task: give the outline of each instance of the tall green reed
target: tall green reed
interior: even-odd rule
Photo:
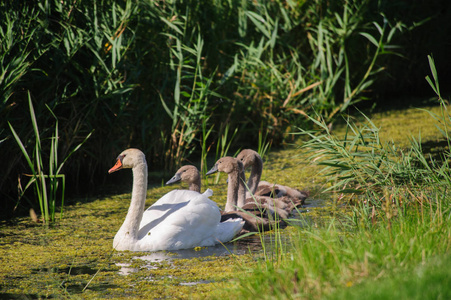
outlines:
[[[19,178],[19,201],[24,195],[27,189],[32,185],[34,186],[35,195],[37,196],[40,209],[44,224],[48,224],[55,221],[55,217],[58,195],[57,196],[58,188],[61,185],[60,217],[63,218],[63,211],[65,192],[65,175],[60,173],[64,165],[71,155],[81,147],[87,140],[91,136],[92,132],[64,158],[62,162],[58,164],[58,149],[59,137],[58,120],[52,110],[47,106],[48,111],[55,119],[55,127],[54,132],[50,138],[50,150],[48,162],[48,168],[44,168],[44,160],[43,149],[41,141],[41,134],[39,130],[30,94],[28,94],[29,109],[35,137],[35,144],[31,156],[28,152],[25,146],[11,124],[8,122],[9,126],[14,138],[26,160],[31,171],[31,175],[26,175],[31,178],[23,188]],[[47,180],[49,185],[47,187]]]
[[[257,34],[250,42],[237,44],[241,47],[238,62],[234,62],[232,70],[237,74],[237,96],[248,106],[243,108],[245,120],[252,125],[252,129],[256,131],[256,121],[261,121],[268,130],[272,139],[277,142],[291,137],[288,133],[295,126],[303,123],[308,113],[313,109],[323,116],[328,122],[332,122],[338,112],[344,112],[352,105],[366,99],[370,88],[383,70],[384,57],[397,54],[393,41],[404,26],[400,23],[392,24],[383,16],[378,17],[383,21],[368,21],[365,17],[368,7],[368,1],[349,1],[340,6],[322,6],[323,1],[314,1],[300,5],[306,12],[302,17],[296,14],[296,9],[275,4],[261,7],[256,11],[245,11]]]
[[[266,129],[268,142],[278,144],[293,137],[287,134],[294,126],[305,123],[306,115],[314,109],[321,111],[333,121],[335,109],[344,110],[355,101],[365,98],[370,86],[366,83],[382,76],[381,67],[385,65],[384,55],[400,31],[391,30],[399,25],[383,25],[373,11],[383,11],[383,4],[369,1],[347,1],[343,6],[323,0],[292,2],[273,1],[251,2],[166,1],[162,3],[128,1],[66,2],[52,0],[29,3],[0,3],[2,40],[0,88],[8,98],[1,111],[0,126],[7,129],[6,121],[14,122],[16,130],[22,134],[27,131],[27,124],[17,108],[26,101],[23,91],[28,89],[38,99],[50,99],[48,104],[59,118],[63,153],[94,128],[97,139],[91,139],[75,154],[68,182],[80,183],[80,187],[101,185],[104,177],[99,176],[109,164],[107,157],[128,146],[143,148],[154,168],[174,168],[192,155],[200,156],[202,140],[201,121],[209,116],[207,127],[213,127],[206,149],[224,133],[224,124],[229,124],[230,130],[239,129],[233,144],[256,144],[260,127]],[[0,179],[0,190],[5,190],[13,186],[15,164],[3,166],[5,179]],[[45,105],[36,104],[39,123],[47,121]],[[4,149],[11,162],[18,161],[17,153]],[[87,172],[80,163],[87,160],[91,167]],[[371,68],[375,52],[379,56]],[[353,99],[341,105],[348,95]],[[5,191],[6,198],[12,193]],[[379,28],[373,24],[376,19]]]
[[[229,136],[230,124],[226,124],[224,127],[222,134],[219,136],[217,141],[216,142],[216,146],[215,161],[222,157],[228,155],[231,146],[238,132],[238,128],[235,128],[235,129],[231,135],[232,136]],[[221,172],[217,172],[214,182],[216,184],[218,184],[219,180],[220,180]]]
[[[442,134],[448,145],[448,149],[438,158],[424,152],[422,148],[421,133],[418,138],[410,136],[410,146],[406,149],[398,148],[394,142],[382,142],[379,136],[379,128],[372,122],[370,118],[362,113],[364,121],[359,126],[348,117],[346,119],[344,135],[334,135],[330,130],[325,121],[317,117],[308,117],[319,129],[311,131],[299,129],[299,134],[308,136],[309,140],[301,146],[312,150],[308,160],[323,167],[322,170],[331,184],[327,190],[336,193],[338,201],[345,199],[362,204],[362,209],[357,210],[368,220],[374,221],[379,213],[390,218],[396,216],[405,211],[405,206],[426,201],[430,197],[449,195],[450,178],[449,174],[450,168],[449,134],[447,129],[450,123],[450,118],[446,103],[440,96],[438,79],[433,60],[429,57],[434,82],[427,76],[427,80],[438,96],[441,107],[442,115],[438,116],[430,112],[431,116],[437,121],[437,128]]]
[[[30,28],[38,14],[35,10],[19,12],[17,11],[4,16],[4,24],[0,28],[0,38],[2,41],[0,55],[0,77],[1,111],[7,107],[9,99],[14,92],[16,87],[24,76],[28,71],[32,63],[28,59],[32,51],[29,49],[33,39],[36,34],[36,28]],[[29,14],[29,20],[24,22],[17,16],[22,13]],[[23,27],[23,34],[20,34],[19,27]]]
[[[260,129],[258,135],[258,140],[257,151],[262,158],[268,153],[271,147],[272,142],[270,139],[268,142],[268,132],[267,132],[261,128]]]
[[[432,76],[434,81],[433,82],[429,76],[426,76],[426,80],[429,84],[438,98],[441,108],[441,114],[437,115],[431,112],[426,110],[437,122],[436,126],[438,130],[447,143],[448,149],[442,153],[439,161],[435,161],[431,158],[427,159],[423,158],[421,162],[424,167],[428,169],[435,183],[440,185],[451,186],[451,174],[449,171],[451,168],[450,164],[451,152],[451,140],[449,132],[449,128],[451,127],[451,115],[449,112],[449,101],[442,98],[440,90],[438,74],[435,66],[435,62],[432,56],[428,55],[428,60]],[[419,144],[419,142],[413,139],[413,143]],[[414,149],[420,149],[419,146]]]
[[[137,72],[127,72],[126,55],[134,38],[130,19],[137,7],[133,1],[126,1],[120,4],[107,1],[80,4],[50,0],[25,3],[16,3],[10,2],[1,4],[1,16],[0,34],[2,42],[0,54],[0,88],[2,96],[0,127],[7,129],[7,121],[11,123],[19,136],[24,136],[33,129],[27,115],[20,111],[22,106],[28,106],[27,97],[23,91],[29,91],[37,99],[46,99],[46,103],[39,100],[35,102],[35,115],[38,124],[53,123],[53,117],[46,108],[47,104],[58,118],[59,126],[60,155],[69,156],[71,149],[78,146],[91,131],[96,129],[97,138],[86,143],[82,149],[73,155],[73,163],[66,165],[68,183],[75,183],[70,189],[81,192],[101,177],[96,176],[102,167],[104,154],[114,150],[115,144],[124,144],[123,139],[128,140],[130,132],[122,125],[117,126],[116,120],[129,112],[118,113],[118,108],[127,107],[127,100],[134,85],[130,83],[136,76]],[[12,190],[17,179],[14,171],[20,167],[22,152],[13,151],[13,147],[4,148],[4,155],[10,159],[1,168],[5,170],[0,181],[0,188],[3,198],[12,203],[15,199],[18,192]],[[25,148],[32,147],[35,142],[22,138]],[[43,152],[51,153],[50,144],[43,143]],[[83,166],[87,161],[90,167],[88,172]],[[109,137],[101,142],[100,136]],[[11,131],[3,130],[4,136]]]
[[[207,160],[207,156],[210,150],[211,146],[207,146],[208,138],[210,135],[214,127],[212,125],[207,131],[207,123],[208,119],[203,119],[202,122],[202,130],[201,151],[201,164],[200,171],[203,177],[205,175],[208,170]]]
[[[171,58],[170,63],[172,70],[176,72],[176,77],[173,96],[173,103],[168,99],[164,99],[161,93],[160,95],[161,104],[172,121],[168,151],[166,155],[167,167],[170,169],[180,166],[183,160],[196,150],[196,144],[192,143],[197,139],[200,140],[199,135],[209,118],[209,97],[216,95],[212,90],[212,79],[204,76],[201,64],[204,42],[200,33],[195,30],[188,32],[186,27],[187,17],[183,17],[170,21],[163,19],[172,32],[163,34],[167,36],[170,46],[170,50]]]
[[[399,149],[394,142],[382,142],[379,135],[379,128],[366,116],[362,114],[365,122],[359,126],[348,118],[346,120],[346,130],[343,136],[337,136],[332,133],[324,120],[319,121],[312,117],[311,121],[320,129],[316,131],[310,131],[299,129],[299,134],[306,135],[310,138],[302,147],[310,149],[311,153],[307,159],[323,167],[322,171],[328,178],[330,185],[325,191],[332,191],[338,195],[338,199],[345,198],[357,201],[366,200],[377,206],[379,201],[387,198],[387,194],[395,188],[401,189],[405,191],[418,191],[425,187],[431,187],[431,173],[429,168],[430,162],[421,149],[421,144],[412,137],[410,149]]]

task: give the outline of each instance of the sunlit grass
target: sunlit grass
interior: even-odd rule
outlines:
[[[390,277],[386,276],[342,289],[331,295],[327,299],[362,299],[362,294],[367,299],[447,299],[451,298],[451,271],[451,255],[441,255],[434,257],[425,262],[417,263],[410,267]]]
[[[392,219],[384,218],[377,219],[374,225],[362,227],[351,227],[342,223],[339,218],[331,221],[327,227],[300,229],[292,234],[292,248],[280,255],[277,263],[268,258],[261,259],[259,265],[244,275],[230,294],[245,299],[259,298],[264,299],[293,299],[297,298],[318,299],[323,297],[337,299],[348,299],[347,295],[354,294],[354,298],[377,299],[377,295],[382,291],[377,289],[377,282],[384,282],[384,294],[404,295],[404,299],[408,299],[412,291],[419,290],[412,283],[419,280],[428,274],[437,281],[434,286],[443,295],[451,294],[451,288],[440,276],[449,276],[451,272],[444,267],[433,269],[437,264],[437,257],[449,264],[451,245],[451,234],[450,203],[445,201],[442,207],[431,202],[423,206],[410,207],[409,211]],[[434,298],[434,292],[426,289],[419,294],[428,299]],[[403,285],[405,290],[394,291],[396,283]],[[415,272],[411,282],[405,278],[410,272]]]
[[[424,299],[447,298],[451,293],[449,279],[451,272],[447,267],[451,259],[451,202],[449,198],[450,173],[449,126],[448,104],[441,97],[433,59],[429,58],[434,81],[427,79],[439,98],[440,107],[434,112],[426,110],[416,111],[425,114],[424,120],[429,119],[427,127],[422,123],[428,137],[432,136],[445,141],[443,150],[437,156],[423,151],[424,141],[420,132],[416,138],[410,130],[420,130],[419,126],[410,129],[410,120],[394,122],[410,142],[404,147],[398,147],[396,137],[389,141],[383,141],[380,135],[383,129],[376,125],[372,119],[362,113],[362,121],[354,121],[348,118],[342,132],[331,132],[329,126],[319,119],[310,118],[320,130],[314,131],[299,130],[311,139],[303,144],[309,152],[310,159],[321,167],[330,184],[328,191],[335,193],[343,208],[328,222],[319,227],[299,228],[297,234],[293,234],[292,246],[278,255],[277,263],[268,255],[262,258],[258,266],[251,271],[252,275],[242,277],[232,293],[246,299],[258,297],[284,299],[300,298],[315,299],[325,298],[338,299],[383,299],[395,297],[402,299]],[[431,134],[428,130],[433,124],[436,128],[436,134]],[[445,266],[436,268],[441,262]]]

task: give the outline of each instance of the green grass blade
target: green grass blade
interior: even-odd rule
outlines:
[[[35,168],[33,163],[25,148],[25,147],[14,129],[10,123],[8,121],[8,124],[13,135],[25,158],[26,158],[28,164],[33,174],[37,174],[35,172]]]

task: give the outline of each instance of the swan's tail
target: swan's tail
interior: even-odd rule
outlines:
[[[213,191],[209,188],[201,195],[203,195],[207,197],[211,197],[213,195]]]
[[[245,223],[243,219],[239,218],[235,218],[237,219],[229,219],[223,222],[219,223],[217,230],[217,238],[220,242],[224,243],[229,241],[233,239],[242,229]]]

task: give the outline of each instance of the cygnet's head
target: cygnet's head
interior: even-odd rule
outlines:
[[[256,160],[259,159],[261,160],[261,158],[259,154],[255,151],[251,149],[244,149],[238,154],[236,158],[243,163],[244,168],[246,168],[253,165]]]
[[[198,182],[200,179],[200,174],[198,170],[195,166],[191,165],[185,165],[178,169],[175,175],[167,182],[166,181],[166,185],[172,184],[180,181],[188,183]]]
[[[209,171],[205,174],[208,175],[218,172],[223,172],[228,174],[234,171],[240,171],[244,168],[243,167],[242,163],[237,159],[232,157],[226,157],[220,158],[215,164],[210,171]]]
[[[108,173],[112,173],[119,170],[126,168],[132,168],[137,165],[144,163],[146,163],[145,155],[144,154],[141,150],[133,148],[132,148],[125,150],[117,157],[115,165],[108,171]]]

